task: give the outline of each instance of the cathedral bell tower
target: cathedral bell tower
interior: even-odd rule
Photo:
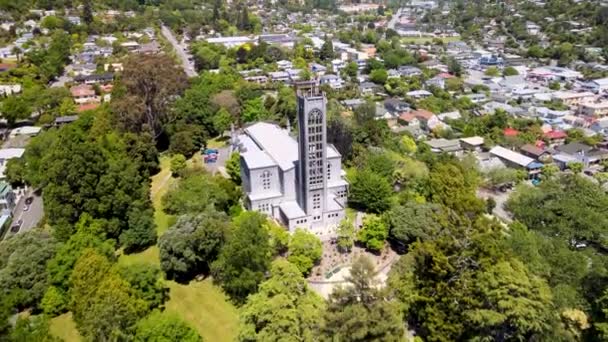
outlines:
[[[298,176],[299,195],[297,199],[300,206],[306,214],[313,217],[313,221],[319,221],[323,219],[323,213],[326,209],[327,189],[327,147],[326,124],[326,109],[327,99],[314,83],[305,83],[297,85],[297,112],[299,133],[298,138],[298,151],[299,155]]]

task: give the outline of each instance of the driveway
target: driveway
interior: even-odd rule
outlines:
[[[489,189],[480,188],[477,192],[477,196],[485,200],[490,197],[493,198],[496,204],[495,208],[493,210],[492,214],[497,217],[508,223],[512,223],[512,217],[510,213],[506,210],[505,205],[509,197],[513,190],[509,190],[505,192],[495,191],[487,190]]]
[[[195,70],[194,65],[189,58],[191,57],[186,51],[183,46],[179,44],[177,40],[169,28],[164,25],[161,25],[161,32],[166,39],[170,42],[174,50],[181,61],[182,66],[185,72],[188,77],[194,77],[198,75]]]
[[[219,171],[223,176],[228,178],[226,173],[225,166],[226,162],[229,157],[230,153],[230,147],[224,147],[218,148],[219,154],[215,163],[203,164],[206,169],[211,173],[214,174]],[[201,156],[201,160],[205,160],[202,158]]]

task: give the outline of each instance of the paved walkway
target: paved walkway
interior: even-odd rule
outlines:
[[[191,62],[189,58],[190,56],[182,45],[180,45],[169,28],[164,25],[161,25],[161,32],[166,39],[172,44],[174,50],[181,61],[182,66],[185,72],[188,77],[194,77],[198,75],[195,69],[193,62]]]

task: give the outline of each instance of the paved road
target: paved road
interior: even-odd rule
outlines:
[[[399,8],[396,13],[392,16],[391,20],[388,22],[387,27],[387,28],[395,30],[395,27],[396,23],[399,19],[400,18],[402,9],[400,8]]]
[[[188,77],[194,77],[198,75],[194,68],[194,64],[189,59],[190,56],[183,46],[179,44],[175,37],[169,28],[164,25],[161,25],[161,31],[163,35],[172,45],[174,50],[180,59],[185,72]]]
[[[44,213],[43,208],[43,202],[41,197],[36,195],[29,190],[25,195],[22,195],[19,199],[13,212],[13,216],[12,225],[14,225],[20,220],[24,221],[23,222],[18,232],[19,233],[26,232],[36,227],[42,218]],[[33,196],[33,201],[29,207],[27,211],[24,211],[25,203],[25,199],[30,196]],[[10,235],[12,235],[10,229],[5,236],[5,238]]]
[[[496,205],[492,213],[495,216],[501,219],[507,223],[511,223],[513,219],[511,214],[506,210],[505,205],[509,197],[513,190],[510,190],[506,192],[495,191],[491,191],[486,189],[480,188],[477,192],[477,196],[485,200],[491,196],[495,201]]]

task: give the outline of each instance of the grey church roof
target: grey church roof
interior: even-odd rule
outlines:
[[[298,146],[296,140],[289,136],[287,131],[274,124],[264,122],[260,122],[247,127],[245,130],[248,136],[258,145],[261,150],[265,151],[272,160],[283,170],[288,170],[294,167],[298,157]]]

